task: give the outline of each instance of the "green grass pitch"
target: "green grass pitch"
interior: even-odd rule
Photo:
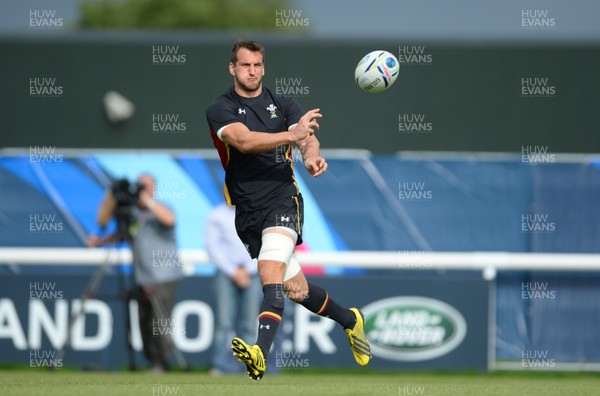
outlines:
[[[181,396],[210,395],[244,396],[295,395],[311,396],[326,395],[388,395],[393,396],[492,395],[542,395],[546,396],[561,395],[600,395],[600,374],[526,373],[497,373],[493,374],[445,373],[313,373],[307,372],[266,376],[259,382],[251,381],[242,375],[213,377],[205,373],[173,373],[158,375],[125,372],[105,373],[62,371],[55,372],[15,370],[0,371],[0,395],[37,396],[103,395],[120,396],[148,396],[171,395]]]

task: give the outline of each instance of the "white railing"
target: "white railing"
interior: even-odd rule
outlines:
[[[315,265],[370,268],[375,269],[441,269],[464,270],[526,270],[549,271],[600,271],[600,254],[529,253],[487,252],[438,252],[404,251],[383,252],[379,251],[352,251],[350,252],[296,252],[298,259],[304,265]],[[85,248],[6,248],[0,248],[0,263],[6,264],[39,265],[93,265],[125,263],[131,262],[131,253],[129,249]],[[195,249],[181,249],[179,253],[181,260],[185,265],[211,263],[205,250]]]

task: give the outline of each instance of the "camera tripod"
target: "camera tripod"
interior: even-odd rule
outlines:
[[[104,279],[110,265],[112,252],[117,254],[116,263],[121,267],[123,264],[119,259],[120,250],[119,248],[124,242],[128,242],[130,247],[133,248],[134,241],[129,232],[129,221],[123,221],[120,217],[121,213],[117,209],[117,237],[112,248],[107,251],[106,259],[94,274],[82,294],[80,307],[78,311],[72,318],[69,324],[66,337],[64,342],[57,354],[57,359],[62,359],[66,353],[67,348],[70,344],[75,323],[84,315],[86,301],[95,296]],[[130,317],[130,306],[129,301],[137,295],[127,286],[125,279],[125,275],[122,268],[120,268],[118,277],[119,289],[118,295],[124,302],[125,326],[128,355],[128,366],[130,371],[136,371],[135,354],[132,342],[132,335]],[[162,318],[167,318],[167,310],[158,295],[150,290],[145,290],[155,315]],[[182,371],[189,371],[189,366],[182,353],[174,344],[170,335],[167,338],[168,348],[176,358],[178,365]]]

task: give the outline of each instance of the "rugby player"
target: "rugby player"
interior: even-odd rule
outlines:
[[[211,135],[225,171],[225,196],[228,204],[236,205],[235,224],[237,233],[252,258],[258,258],[258,272],[263,288],[263,299],[260,310],[258,336],[254,345],[240,338],[233,338],[231,347],[238,360],[246,365],[250,379],[260,380],[265,372],[267,358],[282,316],[285,296],[316,314],[330,318],[339,323],[346,332],[354,358],[359,365],[367,365],[371,358],[370,346],[364,334],[364,317],[357,308],[347,308],[334,301],[325,290],[314,284],[308,283],[294,254],[295,246],[302,243],[303,200],[294,176],[292,143],[300,150],[306,171],[314,177],[320,177],[327,169],[327,162],[320,154],[318,141],[314,133],[319,130],[318,119],[322,117],[319,109],[312,109],[305,113],[295,99],[275,94],[261,84],[265,72],[264,47],[257,42],[239,40],[233,46],[228,70],[233,77],[233,86],[211,104],[206,113]]]

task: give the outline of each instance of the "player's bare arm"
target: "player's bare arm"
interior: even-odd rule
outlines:
[[[296,143],[296,144],[302,155],[304,165],[307,171],[314,177],[318,177],[324,173],[328,166],[326,161],[320,154],[320,144],[315,135],[311,135],[306,138]]]
[[[293,143],[292,136],[288,131],[275,133],[269,133],[254,131],[250,131],[242,122],[237,122],[228,125],[222,132],[220,138],[226,143],[234,147],[243,154],[257,153],[270,150],[280,145]]]
[[[319,129],[319,125],[316,119],[322,117],[318,109],[314,109],[307,112],[298,122],[292,130],[275,133],[268,133],[256,131],[250,131],[242,122],[233,123],[224,128],[221,134],[221,139],[226,143],[234,147],[244,154],[251,153],[257,153],[267,151],[281,145],[295,143],[313,134]]]
[[[304,165],[306,169],[313,177],[317,177],[323,174],[326,170],[328,166],[326,160],[320,156],[320,144],[315,134],[310,134],[303,139],[296,142],[296,144],[302,155]],[[295,129],[295,125],[293,129]]]

